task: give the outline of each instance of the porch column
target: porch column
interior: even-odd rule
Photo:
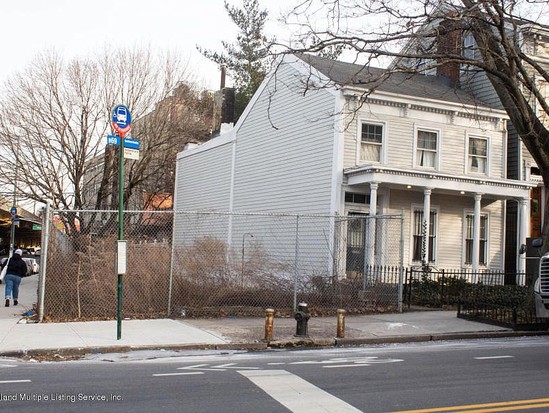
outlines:
[[[427,265],[429,262],[429,246],[430,224],[430,206],[431,204],[430,199],[432,188],[424,188],[424,203],[423,212],[422,245],[422,259]]]
[[[473,271],[471,282],[476,284],[478,281],[479,258],[480,252],[480,218],[482,193],[475,193],[474,198],[475,203],[474,204],[473,232],[473,240],[472,263],[472,273]]]
[[[519,202],[519,222],[518,227],[519,231],[518,248],[519,251],[522,244],[526,244],[528,213],[527,209],[528,205],[528,199],[522,198]],[[517,285],[525,285],[526,258],[526,254],[518,254],[518,250],[517,252],[518,261],[517,270],[518,274],[516,279]]]
[[[367,221],[365,257],[365,267],[370,265],[374,265],[375,255],[376,223],[375,218],[369,218]],[[374,217],[377,213],[377,192],[379,185],[377,182],[370,182],[370,201],[369,216]],[[364,271],[364,275],[366,278],[367,271]]]

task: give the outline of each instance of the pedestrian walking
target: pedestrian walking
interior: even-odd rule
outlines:
[[[5,287],[5,297],[6,299],[5,306],[9,307],[11,298],[13,298],[13,305],[18,305],[19,287],[22,278],[28,275],[28,266],[22,258],[22,250],[17,248],[11,257],[10,257],[5,265],[7,265],[7,272],[4,279]]]

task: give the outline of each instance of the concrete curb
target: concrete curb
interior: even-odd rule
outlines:
[[[505,338],[549,335],[549,331],[493,331],[489,332],[477,332],[445,333],[429,335],[405,336],[388,336],[369,338],[294,338],[286,340],[275,340],[268,342],[253,342],[218,344],[153,345],[139,346],[114,346],[47,349],[35,349],[0,352],[0,357],[13,358],[24,358],[41,359],[49,361],[62,360],[75,360],[91,354],[124,353],[134,351],[161,350],[174,351],[205,350],[230,350],[261,351],[273,349],[342,347],[349,347],[365,345],[371,345],[405,343],[492,338]]]
[[[508,338],[526,336],[542,336],[549,335],[549,331],[493,331],[489,332],[470,332],[444,333],[429,335],[407,336],[390,336],[371,338],[342,338],[336,339],[336,346],[355,346],[371,344],[387,344],[396,343],[419,342],[441,341],[452,340],[480,339],[485,338]]]

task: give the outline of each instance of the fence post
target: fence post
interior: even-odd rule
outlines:
[[[445,305],[445,285],[446,279],[445,275],[445,271],[443,268],[442,272],[441,281],[441,307]]]
[[[174,268],[175,246],[175,223],[176,213],[177,212],[173,211],[172,224],[172,233],[171,254],[170,265],[169,278],[168,295],[167,316],[169,317],[171,313],[171,308],[173,289],[173,274]],[[177,182],[176,187],[177,189]]]
[[[401,312],[403,311],[403,300],[404,278],[404,260],[403,256],[404,246],[404,209],[401,212],[400,227],[401,225],[400,238],[400,247],[399,245],[400,251],[399,274],[398,297],[398,311]]]
[[[40,270],[38,297],[38,312],[39,318],[38,322],[41,323],[44,317],[45,293],[46,281],[46,273],[49,244],[50,216],[51,212],[49,203],[47,203],[45,209],[42,225],[41,243]]]
[[[293,310],[296,311],[297,309],[297,298],[298,276],[298,272],[299,268],[298,264],[299,244],[299,214],[296,217],[296,227],[295,246],[295,250],[294,273],[294,280],[293,303]]]

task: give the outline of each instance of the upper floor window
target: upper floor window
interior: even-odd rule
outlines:
[[[439,137],[438,132],[418,129],[417,131],[416,158],[416,166],[432,168],[437,168],[438,143]]]
[[[468,148],[468,171],[470,172],[486,174],[487,172],[488,156],[488,139],[480,137],[469,137]]]
[[[374,123],[363,122],[361,125],[360,159],[360,161],[366,161],[381,162],[382,158],[383,134],[383,125]]]

